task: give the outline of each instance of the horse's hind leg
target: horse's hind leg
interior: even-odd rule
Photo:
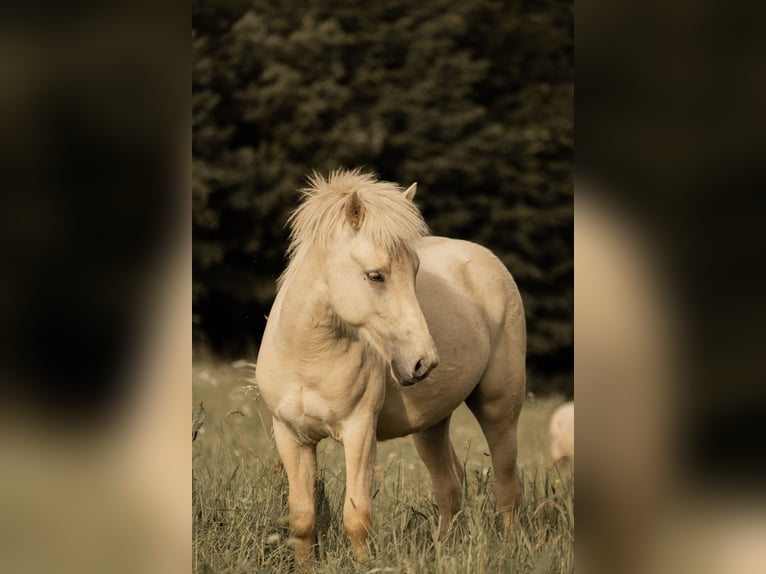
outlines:
[[[462,485],[464,478],[464,472],[451,443],[449,435],[450,415],[437,424],[414,435],[413,439],[419,455],[426,465],[431,477],[434,495],[440,514],[440,536],[445,534],[453,517],[460,511],[462,504]]]
[[[521,503],[522,495],[521,484],[517,467],[517,424],[524,396],[525,382],[525,365],[524,348],[518,349],[508,346],[507,341],[500,341],[506,345],[498,345],[494,354],[479,384],[466,401],[480,425],[488,443],[495,475],[494,491],[507,533],[514,529],[514,512]],[[507,339],[508,335],[504,334],[502,339]]]

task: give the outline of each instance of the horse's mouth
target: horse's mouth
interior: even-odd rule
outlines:
[[[416,378],[408,378],[401,375],[397,368],[395,361],[391,361],[390,365],[391,369],[391,374],[393,378],[400,386],[404,387],[408,387],[413,385],[421,380],[426,377]]]
[[[431,373],[431,369],[428,369],[428,372],[423,375],[419,377],[404,377],[399,371],[396,367],[396,362],[391,360],[391,375],[396,382],[399,383],[399,386],[406,387],[410,387],[416,383],[418,383],[427,377]]]

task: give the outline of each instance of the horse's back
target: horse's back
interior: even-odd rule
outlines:
[[[474,243],[439,237],[426,237],[418,250],[420,262],[416,285],[417,296],[438,351],[440,362],[428,378],[413,386],[404,388],[390,380],[387,386],[386,400],[379,419],[378,438],[384,439],[419,431],[435,424],[447,416],[472,393],[481,380],[498,349],[498,344],[504,344],[508,330],[517,328],[519,315],[523,333],[523,313],[516,285],[507,269],[491,251]]]

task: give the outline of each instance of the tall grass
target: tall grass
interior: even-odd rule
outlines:
[[[504,534],[492,491],[493,477],[482,434],[466,408],[458,410],[453,420],[453,441],[466,469],[464,509],[443,541],[438,538],[438,513],[432,498],[430,480],[409,438],[379,444],[374,490],[375,534],[371,542],[371,557],[365,564],[357,564],[342,525],[342,506],[345,484],[342,448],[328,440],[320,444],[317,502],[317,573],[493,573],[509,572],[562,573],[574,571],[574,481],[570,466],[552,467],[547,455],[546,420],[559,400],[528,401],[520,425],[520,456],[525,502],[518,516],[516,532],[509,538]],[[229,367],[208,364],[195,366],[194,402],[204,401],[208,418],[194,445],[192,506],[194,567],[196,573],[277,573],[293,571],[293,557],[287,521],[287,480],[270,437],[269,418],[246,389],[246,373]]]

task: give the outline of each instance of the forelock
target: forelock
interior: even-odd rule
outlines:
[[[356,193],[364,208],[364,217],[358,232],[369,238],[374,244],[390,253],[413,250],[417,241],[429,232],[421,215],[413,203],[404,196],[402,188],[397,184],[379,180],[372,174],[356,170],[337,170],[331,172],[327,178],[315,173],[309,178],[307,187],[301,190],[303,201],[290,217],[289,224],[291,230],[288,254],[292,261],[298,251],[307,247],[329,249],[344,227],[349,225],[344,213],[352,194]]]

